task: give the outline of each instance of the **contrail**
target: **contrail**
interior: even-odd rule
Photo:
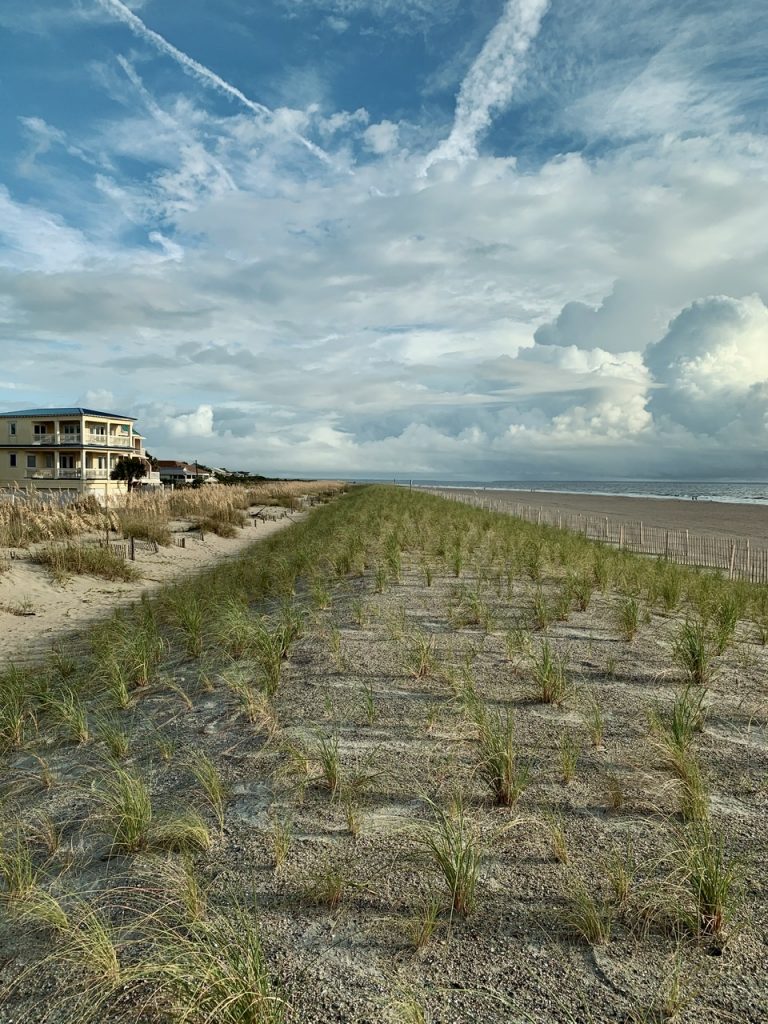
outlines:
[[[454,123],[449,137],[439,144],[426,158],[422,173],[426,172],[436,161],[443,159],[465,161],[477,156],[476,144],[479,137],[490,125],[492,113],[505,107],[509,102],[521,73],[525,56],[531,44],[539,32],[541,21],[549,6],[549,0],[507,0],[503,14],[487,38],[480,53],[462,82],[457,99]]]
[[[176,120],[160,107],[148,91],[133,67],[127,59],[118,54],[117,60],[129,80],[141,97],[150,113],[158,122],[167,126],[178,134],[184,134]],[[206,162],[219,173],[222,179],[232,191],[237,191],[237,187],[226,168],[208,152],[206,148],[196,139],[192,138],[191,143],[194,147],[196,152],[202,154]]]
[[[198,80],[237,100],[248,109],[261,117],[272,118],[273,112],[270,108],[247,97],[243,92],[197,61],[174,46],[158,33],[150,28],[120,0],[97,0],[98,4],[125,24],[137,35],[153,45],[159,50],[170,57]],[[297,132],[291,132],[312,154],[325,161],[329,161],[328,155],[320,148]]]

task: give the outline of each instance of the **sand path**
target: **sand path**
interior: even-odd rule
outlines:
[[[130,604],[170,582],[198,573],[220,562],[237,556],[247,547],[284,528],[303,516],[292,512],[289,517],[245,526],[235,538],[226,539],[208,533],[202,541],[198,536],[186,534],[186,547],[161,547],[157,554],[137,550],[135,565],[142,577],[132,582],[110,581],[88,576],[73,576],[63,584],[55,584],[46,568],[29,561],[21,551],[20,558],[6,561],[9,551],[0,550],[7,571],[0,573],[0,670],[10,662],[23,663],[38,661],[60,640],[65,647],[67,636],[83,630],[89,623],[108,617],[118,607]]]

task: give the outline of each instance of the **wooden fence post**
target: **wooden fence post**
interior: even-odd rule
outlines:
[[[135,551],[135,537],[131,535],[130,540],[130,559],[134,562],[136,558]]]
[[[669,561],[669,529],[667,529],[665,536],[665,551],[664,555],[665,561]]]
[[[735,541],[731,541],[730,557],[729,572],[729,580],[734,578],[735,565],[736,545]]]

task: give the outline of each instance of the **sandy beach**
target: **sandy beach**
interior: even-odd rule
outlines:
[[[756,546],[768,546],[768,506],[759,505],[657,498],[515,490],[499,490],[465,489],[459,493],[484,495],[492,500],[535,507],[554,508],[566,512],[609,516],[615,519],[636,522],[641,521],[646,525],[674,529],[688,529],[699,533],[723,537],[748,539]]]

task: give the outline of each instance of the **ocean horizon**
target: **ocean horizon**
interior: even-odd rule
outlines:
[[[554,493],[574,493],[613,496],[710,501],[745,504],[768,504],[768,482],[742,481],[678,481],[624,480],[620,481],[600,480],[525,480],[465,481],[413,478],[412,480],[396,479],[397,484],[412,484],[418,487],[439,487],[454,489],[470,488],[491,491],[513,490],[522,492],[539,491]]]

